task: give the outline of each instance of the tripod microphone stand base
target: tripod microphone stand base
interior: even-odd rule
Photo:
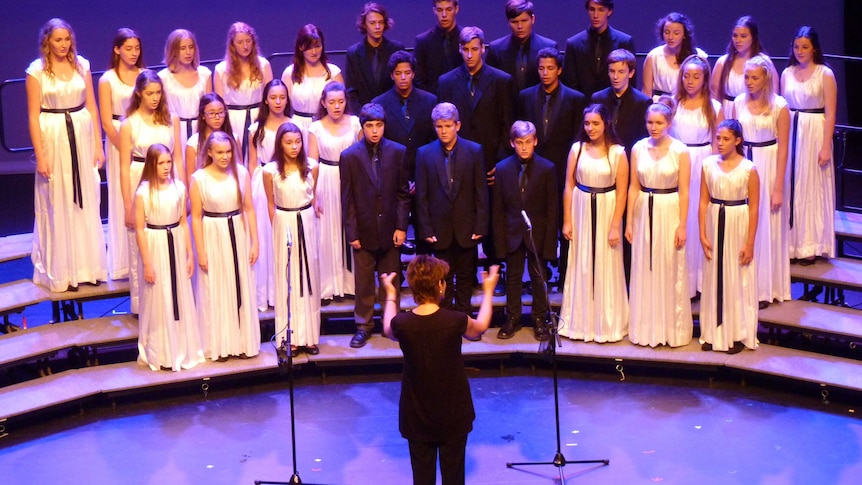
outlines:
[[[587,460],[567,460],[559,450],[552,461],[548,462],[520,462],[506,463],[507,468],[511,468],[519,466],[548,465],[552,465],[558,468],[559,473],[560,483],[564,485],[566,483],[563,468],[568,464],[580,464],[599,463],[603,465],[609,465],[609,459]]]

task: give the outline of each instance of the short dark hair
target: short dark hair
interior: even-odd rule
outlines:
[[[607,9],[612,10],[614,9],[614,1],[612,0],[586,0],[584,6],[585,4],[585,9],[588,9],[590,3],[595,3],[607,8]]]
[[[636,59],[633,53],[632,53],[626,49],[614,49],[608,56],[606,62],[607,65],[618,62],[622,62],[626,63],[631,71],[635,71],[636,67]]]
[[[558,68],[562,68],[564,60],[564,54],[556,48],[550,47],[540,49],[537,55],[537,60],[544,58],[550,58],[554,59],[556,63]]]
[[[399,50],[392,54],[389,59],[388,64],[388,68],[390,73],[394,72],[398,64],[403,63],[409,63],[412,70],[415,71],[416,69],[416,61],[414,56],[410,53],[404,50]]]
[[[532,2],[528,0],[508,0],[505,7],[506,18],[510,20],[519,16],[524,13],[527,13],[530,17],[534,17],[534,6]]]
[[[385,110],[380,104],[374,103],[368,103],[363,105],[359,113],[360,124],[363,125],[367,122],[372,121],[380,121],[385,123]]]
[[[430,303],[437,303],[441,300],[442,294],[440,294],[439,283],[444,280],[450,269],[447,262],[429,255],[421,254],[415,256],[408,265],[407,270],[407,278],[408,284],[412,292],[414,300],[417,304]]]

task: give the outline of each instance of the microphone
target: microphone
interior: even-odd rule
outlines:
[[[527,226],[527,230],[532,230],[532,224],[530,219],[525,210],[521,210],[521,215],[523,219]]]
[[[292,239],[292,235],[291,230],[289,226],[286,227],[287,233],[287,247],[290,248],[291,248],[293,244]]]

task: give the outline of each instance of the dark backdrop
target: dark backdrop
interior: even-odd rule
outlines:
[[[353,24],[365,0],[289,0],[273,1],[251,0],[152,0],[140,1],[118,0],[40,0],[0,0],[0,35],[4,45],[0,52],[0,80],[24,77],[25,68],[36,55],[38,29],[51,17],[62,17],[71,24],[77,36],[79,53],[91,60],[94,71],[106,69],[112,39],[118,27],[131,27],[141,34],[145,61],[151,65],[161,64],[165,38],[171,30],[182,27],[196,32],[203,60],[217,60],[223,57],[227,27],[235,20],[246,21],[258,31],[263,55],[291,51],[297,30],[305,23],[316,23],[325,33],[327,50],[343,50],[361,38]],[[845,6],[843,0],[651,0],[617,0],[612,25],[633,35],[638,51],[644,53],[658,44],[654,24],[658,18],[673,10],[686,13],[695,24],[698,44],[711,55],[725,52],[733,22],[741,15],[753,15],[759,24],[763,43],[773,56],[787,56],[792,35],[800,25],[813,25],[820,33],[824,50],[828,53],[845,54],[844,18]],[[588,26],[582,0],[534,0],[536,11],[536,31],[563,44],[566,38]],[[395,20],[395,28],[387,34],[411,47],[415,35],[431,27],[434,21],[430,0],[390,0],[382,2]],[[459,24],[481,26],[489,41],[509,32],[504,13],[505,0],[462,0]],[[2,90],[3,116],[8,145],[29,147],[23,83],[12,83]],[[12,154],[0,149],[0,173],[32,173],[29,151]],[[839,123],[847,122],[843,62],[831,62],[839,77]],[[273,60],[275,76],[279,75],[290,60],[286,57]],[[856,29],[859,23],[851,21],[856,0],[847,4],[847,24]],[[343,56],[333,56],[332,62],[343,66]],[[0,198],[20,196],[0,190]]]

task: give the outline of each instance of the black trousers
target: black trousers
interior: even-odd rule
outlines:
[[[355,301],[354,316],[357,329],[364,329],[371,332],[373,328],[373,313],[377,289],[375,275],[393,272],[397,274],[394,284],[398,293],[396,297],[396,305],[400,307],[398,300],[400,296],[400,284],[401,278],[400,269],[400,253],[398,248],[393,248],[386,250],[379,250],[373,251],[362,249],[353,249],[353,268],[355,284]]]
[[[472,311],[471,299],[473,282],[477,272],[477,250],[476,246],[465,248],[460,246],[454,239],[449,247],[443,250],[436,250],[434,256],[449,263],[450,269],[446,277],[446,288],[441,307],[469,313]]]
[[[536,257],[523,242],[514,252],[509,253],[506,258],[507,275],[506,288],[507,314],[509,318],[520,318],[522,313],[522,297],[524,266],[526,258],[531,283],[533,302],[531,309],[532,317],[544,316],[548,310],[548,303],[545,283],[544,264],[541,260],[537,263]]]
[[[465,485],[465,463],[467,435],[463,437],[441,442],[433,442],[429,443],[412,440],[408,440],[413,477],[413,485],[434,485],[436,481],[437,455],[439,450],[442,485]]]

